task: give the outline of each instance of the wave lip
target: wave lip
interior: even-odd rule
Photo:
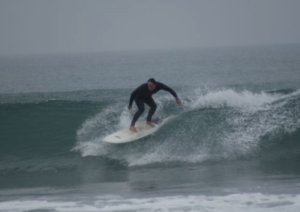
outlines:
[[[199,94],[186,95],[182,107],[178,108],[176,104],[172,104],[171,99],[164,96],[157,97],[158,107],[157,116],[167,117],[176,112],[176,117],[171,120],[152,136],[124,145],[116,145],[104,144],[101,140],[104,136],[115,131],[129,123],[134,112],[128,110],[121,104],[109,105],[93,117],[85,121],[77,133],[78,142],[74,150],[79,151],[82,156],[98,156],[118,161],[129,166],[142,166],[154,164],[193,163],[201,163],[209,161],[236,160],[240,158],[249,158],[261,155],[275,148],[284,140],[294,139],[295,136],[290,136],[298,132],[300,128],[300,105],[299,90],[288,94],[263,92],[257,93],[245,90],[240,92],[230,89],[204,91]]]
[[[224,89],[222,90],[212,91],[198,97],[191,104],[191,109],[204,108],[219,108],[230,107],[234,108],[255,109],[259,109],[263,107],[267,104],[271,103],[276,100],[282,95],[278,94],[269,94],[264,92],[256,93],[251,92],[246,90],[244,91],[238,92],[231,89]]]

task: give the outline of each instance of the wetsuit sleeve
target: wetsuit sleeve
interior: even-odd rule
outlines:
[[[173,89],[162,83],[160,83],[161,89],[167,91],[173,95],[175,99],[176,98],[177,100],[178,97],[176,93]]]
[[[143,83],[142,85],[135,89],[131,94],[129,102],[129,105],[132,106],[133,101],[135,98],[141,91],[144,85]]]

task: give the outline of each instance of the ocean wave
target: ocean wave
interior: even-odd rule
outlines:
[[[89,201],[71,200],[64,201],[56,197],[47,198],[43,197],[40,198],[5,201],[0,203],[0,207],[2,211],[15,211],[19,212],[26,211],[46,210],[63,211],[81,211],[85,212],[94,211],[144,211],[146,212],[161,211],[173,212],[178,211],[195,211],[236,212],[234,211],[265,212],[288,211],[295,212],[299,210],[300,204],[300,195],[295,195],[283,194],[277,195],[273,194],[251,193],[245,193],[241,194],[231,194],[223,196],[206,196],[202,195],[174,196],[140,198],[124,198],[121,196],[115,195],[111,195],[92,197]]]
[[[16,155],[19,161],[25,160],[38,161],[42,159],[53,158],[69,155],[91,156],[114,161],[130,166],[142,166],[156,164],[191,163],[201,163],[209,161],[237,160],[251,158],[268,154],[270,158],[283,157],[294,157],[300,154],[296,151],[292,151],[300,137],[300,90],[295,90],[287,93],[281,92],[270,93],[266,92],[253,92],[248,90],[220,89],[207,89],[191,89],[181,92],[182,106],[178,107],[172,96],[163,92],[154,97],[158,106],[154,118],[174,117],[160,128],[155,134],[135,142],[121,145],[114,145],[103,142],[103,137],[117,130],[128,126],[136,109],[135,105],[131,111],[127,109],[128,98],[116,91],[110,91],[117,98],[111,99],[106,98],[95,101],[51,100],[44,102],[20,102],[0,104],[1,120],[6,124],[2,125],[2,147],[0,151],[4,163],[9,160],[10,156]],[[146,120],[146,111],[139,120]],[[291,150],[293,154],[282,154]]]
[[[184,98],[182,108],[178,108],[166,94],[158,97],[158,109],[156,115],[166,117],[175,112],[177,116],[166,124],[155,134],[139,141],[121,145],[113,145],[102,142],[104,136],[115,131],[130,122],[133,112],[129,112],[122,104],[107,107],[94,116],[84,122],[82,126],[77,132],[77,145],[73,150],[80,152],[82,156],[99,156],[119,161],[130,166],[150,165],[156,163],[199,163],[207,161],[233,160],[258,156],[275,148],[281,140],[290,139],[291,135],[296,134],[300,128],[299,116],[300,108],[299,91],[286,94],[278,93],[268,93],[264,92],[256,93],[249,91],[236,91],[232,89],[224,89],[220,90],[200,91],[196,90]]]

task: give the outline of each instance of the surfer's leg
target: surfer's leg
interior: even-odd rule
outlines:
[[[134,126],[136,122],[140,116],[144,111],[144,102],[140,99],[136,99],[135,101],[138,108],[138,110],[135,114],[132,120],[131,125],[132,126]]]
[[[153,114],[155,113],[157,106],[155,102],[152,97],[148,99],[146,99],[148,100],[144,102],[150,107],[149,113],[148,111],[147,122],[151,122]]]

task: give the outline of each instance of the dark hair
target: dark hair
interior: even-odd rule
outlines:
[[[150,78],[147,82],[151,82],[155,85],[156,84],[156,80],[154,78]]]

